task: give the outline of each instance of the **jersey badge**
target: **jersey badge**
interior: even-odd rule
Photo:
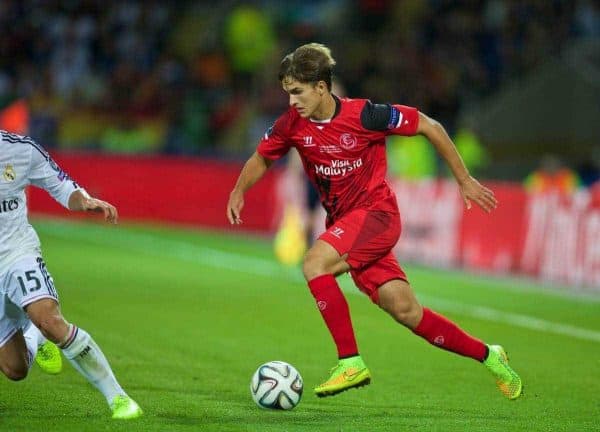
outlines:
[[[4,180],[8,182],[13,182],[16,178],[16,173],[12,165],[11,164],[7,164],[4,169],[3,176]]]
[[[344,133],[340,135],[340,146],[345,149],[349,150],[355,147],[357,143],[357,138],[352,134],[348,133]]]

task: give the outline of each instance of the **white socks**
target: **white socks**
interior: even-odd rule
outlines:
[[[65,356],[78,371],[105,396],[109,405],[116,395],[127,395],[117,381],[103,353],[88,333],[72,324],[70,324],[69,335],[65,341],[59,346]]]
[[[38,350],[38,347],[44,343],[45,343],[46,339],[39,330],[33,323],[30,323],[29,327],[23,334],[27,348],[28,354],[28,366],[30,369],[32,365]]]

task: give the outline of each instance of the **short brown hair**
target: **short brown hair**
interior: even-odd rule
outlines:
[[[333,68],[336,63],[331,54],[331,50],[327,46],[317,43],[309,43],[299,47],[293,52],[285,56],[280,65],[279,76],[279,80],[282,81],[288,77],[303,83],[316,83],[319,81],[324,81],[330,91],[332,84]]]

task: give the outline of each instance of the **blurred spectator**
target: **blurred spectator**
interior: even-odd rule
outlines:
[[[595,147],[597,148],[592,149],[590,156],[581,162],[577,168],[578,174],[584,187],[589,187],[596,183],[600,180],[600,147]]]
[[[437,155],[434,148],[427,138],[421,135],[417,135],[412,137],[391,136],[387,138],[388,170],[392,176],[399,179],[412,180],[431,178],[437,176]]]
[[[30,0],[4,0],[0,2],[0,110],[16,98],[29,101],[32,133],[43,138],[44,143],[63,147],[98,148],[106,125],[119,130],[122,116],[131,124],[168,122],[167,132],[152,150],[186,154],[238,154],[246,152],[285,101],[271,89],[280,55],[300,43],[321,40],[350,60],[338,70],[353,98],[369,95],[377,102],[399,100],[429,113],[453,130],[459,112],[491,94],[512,78],[523,75],[560,50],[575,37],[599,37],[599,0],[521,0],[445,1],[435,0],[372,1],[356,0],[260,0],[249,2],[163,2],[156,0],[127,0],[120,2],[88,0],[66,2]]]
[[[123,117],[120,122],[109,126],[105,131],[100,140],[101,149],[108,152],[117,153],[130,154],[153,153],[160,145],[164,131],[160,124],[155,124],[148,122],[135,124],[131,123]]]
[[[231,61],[232,68],[235,74],[234,82],[243,93],[248,94],[256,71],[263,66],[269,56],[274,53],[276,44],[275,34],[268,17],[264,11],[248,5],[239,5],[232,10],[226,21],[224,35],[225,42]]]
[[[27,135],[29,130],[29,110],[25,101],[21,99],[15,101],[2,110],[0,112],[0,129],[21,135]]]
[[[581,184],[581,182],[576,172],[564,165],[560,158],[555,155],[547,154],[541,160],[538,168],[526,177],[524,183],[526,188],[530,193],[539,194],[548,194],[555,193],[568,195],[574,192]]]
[[[575,23],[576,31],[581,35],[585,37],[600,37],[600,0],[578,0],[575,12]]]
[[[483,169],[489,164],[490,157],[486,149],[475,132],[471,128],[465,127],[461,127],[454,136],[454,142],[465,164],[470,171],[471,175],[479,177],[483,173]]]

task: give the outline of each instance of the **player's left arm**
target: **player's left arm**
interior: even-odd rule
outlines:
[[[419,111],[418,116],[419,116],[417,129],[417,133],[425,136],[433,145],[445,161],[453,174],[459,186],[463,200],[467,209],[471,209],[471,201],[473,201],[488,213],[497,207],[497,201],[492,191],[481,184],[474,178],[470,174],[455,146],[445,129],[440,123],[424,114]]]

